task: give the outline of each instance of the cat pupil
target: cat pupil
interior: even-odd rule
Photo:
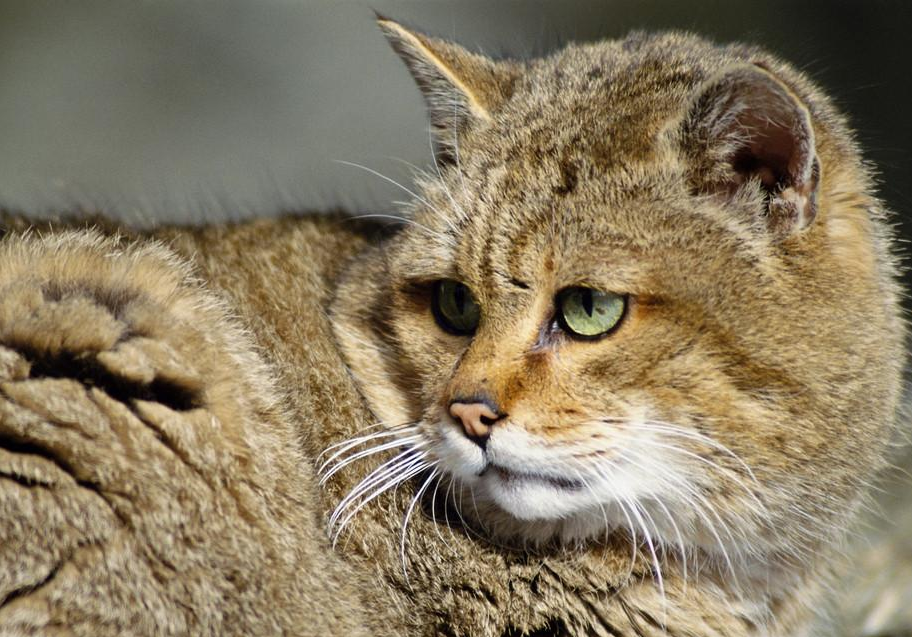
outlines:
[[[465,303],[466,299],[465,290],[464,286],[460,285],[456,285],[454,292],[454,300],[458,311],[460,315],[465,314]]]
[[[592,318],[594,306],[593,295],[591,290],[584,290],[582,293],[582,304],[583,308],[588,316]]]

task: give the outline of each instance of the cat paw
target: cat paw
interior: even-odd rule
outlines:
[[[296,447],[296,433],[279,407],[270,373],[224,305],[193,276],[188,266],[161,244],[125,241],[90,232],[69,232],[47,236],[9,235],[0,242],[0,631],[34,635],[64,625],[77,634],[165,633],[257,634],[256,620],[287,627],[308,624],[308,606],[298,603],[272,609],[265,617],[251,609],[272,599],[306,599],[307,572],[330,578],[335,566],[308,548],[320,534],[305,505],[312,486]]]

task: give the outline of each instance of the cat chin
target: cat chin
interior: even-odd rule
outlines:
[[[489,467],[478,480],[477,487],[485,497],[515,519],[531,522],[563,519],[588,509],[592,504],[592,497],[581,485],[569,484],[561,484],[554,480],[534,475],[519,475],[505,471],[495,467]]]
[[[698,523],[671,525],[661,518],[663,506],[657,506],[655,501],[640,503],[636,514],[632,514],[616,502],[596,503],[591,497],[539,485],[512,485],[507,489],[486,487],[480,480],[467,493],[457,499],[466,505],[462,510],[461,517],[472,522],[478,531],[495,542],[518,547],[541,547],[557,545],[573,549],[584,549],[590,545],[608,541],[619,532],[637,545],[645,555],[668,553],[693,555],[698,551],[702,556],[701,569],[746,579],[742,583],[757,581],[764,582],[785,576],[779,565],[765,558],[765,551],[773,548],[765,545],[758,536],[734,538],[731,531],[709,532],[705,529],[697,530]],[[648,534],[642,529],[648,526]]]
[[[556,542],[568,546],[579,546],[604,539],[619,528],[624,528],[623,518],[614,516],[610,511],[611,507],[593,507],[591,501],[583,503],[579,497],[570,497],[557,491],[546,493],[534,488],[523,492],[506,495],[501,491],[496,498],[489,492],[478,489],[474,499],[462,516],[473,519],[481,531],[496,540],[514,544],[539,546]],[[541,495],[541,499],[533,505],[518,496]],[[567,500],[575,500],[572,509]],[[559,515],[561,508],[564,514]]]
[[[650,520],[648,540],[637,519],[616,503],[596,503],[584,493],[577,494],[539,485],[511,485],[508,489],[492,488],[479,481],[459,500],[463,502],[462,517],[472,522],[479,532],[495,541],[522,547],[540,547],[557,544],[569,548],[580,548],[607,540],[617,532],[621,532],[639,545],[643,551],[670,551],[677,554],[686,546],[686,551],[700,550],[710,561],[703,566],[728,572],[735,567],[741,570],[750,556],[743,555],[738,547],[732,545],[720,546],[721,539],[691,537],[681,530],[662,524],[656,511],[649,513],[650,504],[641,505],[641,509]],[[768,564],[749,559],[756,574],[767,571]],[[736,559],[736,563],[730,563],[728,559]]]

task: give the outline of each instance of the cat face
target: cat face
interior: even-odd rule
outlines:
[[[856,504],[860,481],[880,459],[896,402],[901,344],[890,264],[854,154],[846,155],[847,142],[831,129],[825,101],[790,71],[758,53],[719,49],[690,37],[672,35],[572,48],[524,66],[493,62],[388,23],[385,28],[425,90],[438,133],[438,162],[423,179],[406,227],[376,255],[370,279],[348,279],[336,308],[337,335],[366,396],[402,450],[390,466],[397,477],[424,474],[447,485],[463,515],[490,536],[529,542],[589,543],[619,530],[652,550],[704,551],[729,563],[777,554],[798,557],[837,527]],[[768,68],[791,78],[788,86]]]
[[[421,432],[443,471],[461,481],[500,531],[538,538],[558,533],[569,541],[599,536],[609,527],[630,525],[673,542],[676,534],[714,546],[732,523],[713,519],[734,510],[746,521],[761,523],[765,511],[757,494],[754,450],[770,447],[763,439],[795,433],[795,423],[773,417],[765,400],[738,389],[752,383],[766,390],[794,391],[790,380],[767,379],[765,370],[741,370],[731,351],[731,325],[755,323],[766,333],[776,306],[760,312],[743,297],[770,293],[754,254],[744,251],[708,210],[698,213],[682,188],[683,176],[672,169],[635,184],[631,175],[599,174],[596,184],[625,184],[610,194],[578,183],[578,193],[555,193],[545,168],[525,185],[506,185],[515,171],[510,157],[523,156],[525,149],[506,152],[498,170],[487,170],[483,178],[464,167],[472,187],[441,183],[444,194],[428,192],[428,207],[415,214],[415,223],[399,240],[390,263],[391,280],[396,281],[389,318],[399,349],[412,366]],[[580,290],[622,306],[619,312],[609,307],[609,323],[591,335],[573,329],[565,316],[573,311],[566,294]],[[454,331],[439,308],[447,291],[439,282],[458,282],[477,309],[477,327]],[[454,414],[453,404],[485,404],[491,413],[475,416]],[[584,173],[594,170],[579,147],[576,161]],[[723,262],[728,282],[715,280]],[[481,422],[481,436],[470,430],[484,417],[493,422]],[[685,229],[676,219],[696,217]],[[744,431],[751,431],[751,444],[743,445]]]

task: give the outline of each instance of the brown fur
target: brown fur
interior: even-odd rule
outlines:
[[[70,232],[42,237],[17,235],[0,245],[0,508],[4,522],[0,527],[0,630],[3,634],[178,635],[366,634],[371,621],[358,596],[358,576],[327,549],[313,503],[317,498],[310,471],[271,371],[259,360],[250,339],[222,303],[191,276],[187,264],[161,245],[103,238],[92,232]]]
[[[6,237],[0,247],[0,507],[4,520],[0,578],[0,625],[9,632],[256,634],[520,635],[806,635],[839,567],[838,549],[883,458],[894,427],[903,352],[893,257],[883,215],[851,137],[826,98],[795,70],[762,52],[739,46],[718,48],[691,36],[670,34],[575,46],[528,64],[495,62],[380,20],[424,88],[437,134],[440,165],[424,179],[408,225],[391,235],[338,218],[296,218],[199,229],[164,229],[157,232],[182,258],[155,242],[78,233]],[[456,490],[440,494],[402,527],[415,489],[387,492],[350,519],[333,554],[320,527],[343,498],[390,453],[348,464],[316,492],[312,472],[323,450],[383,425],[415,435],[433,452],[450,398],[477,391],[493,397],[514,426],[558,448],[583,442],[591,452],[606,453],[619,432],[590,422],[606,413],[633,427],[629,414],[643,405],[733,451],[741,461],[702,440],[674,440],[687,452],[710,462],[689,465],[741,553],[725,564],[711,535],[683,548],[692,565],[687,578],[675,543],[660,547],[661,563],[642,545],[632,561],[629,529],[608,527],[600,538],[574,538],[560,522],[521,522]],[[773,134],[795,139],[796,167],[785,168],[780,189],[762,193],[767,172],[744,176],[726,164],[746,119],[716,117],[718,100],[754,99],[760,94],[782,118]],[[628,314],[616,332],[597,342],[579,342],[542,332],[557,290],[582,283],[631,295]],[[429,282],[456,277],[474,290],[484,317],[475,338],[446,335],[429,311]]]

